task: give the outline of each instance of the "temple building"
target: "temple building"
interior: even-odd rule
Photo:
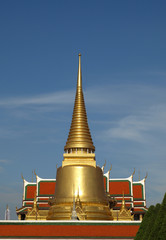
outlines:
[[[44,179],[40,177],[35,173],[36,177],[36,182],[28,182],[23,177],[23,192],[22,207],[16,210],[19,220],[69,220],[73,219],[82,220],[107,220],[111,221],[136,220],[141,220],[147,210],[146,206],[145,185],[145,181],[147,176],[143,179],[136,182],[133,181],[133,177],[135,170],[128,178],[112,178],[110,173],[111,168],[108,172],[104,173],[104,165],[101,169],[96,163],[95,154],[95,147],[93,143],[88,123],[82,87],[81,60],[81,56],[79,53],[79,61],[77,83],[76,93],[72,119],[71,125],[67,141],[64,150],[62,166],[57,169],[56,179]]]
[[[146,205],[145,186],[146,176],[144,179],[137,181],[138,182],[133,181],[133,174],[127,178],[111,178],[109,170],[107,173],[103,174],[104,186],[105,191],[112,196],[112,198],[116,199],[116,205],[113,207],[112,212],[113,216],[113,220],[116,221],[124,220],[124,218],[120,217],[120,211],[121,207],[125,204],[125,208],[130,211],[131,215],[126,220],[141,220],[147,210]],[[37,216],[37,220],[46,220],[47,215],[50,207],[49,201],[54,197],[56,184],[56,179],[45,179],[41,178],[36,174],[36,182],[29,182],[23,179],[23,192],[22,207],[19,209],[15,209],[19,220],[35,220]],[[32,212],[31,211],[35,208],[37,212],[37,215]]]

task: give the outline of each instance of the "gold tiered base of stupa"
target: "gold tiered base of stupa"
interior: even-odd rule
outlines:
[[[112,214],[111,214],[109,209],[108,206],[102,205],[104,204],[99,204],[99,203],[95,205],[95,203],[86,203],[86,205],[85,206],[82,202],[81,207],[80,206],[76,204],[76,209],[77,219],[80,220],[113,220]],[[49,213],[47,217],[47,220],[72,220],[72,213],[71,209],[73,208],[73,203],[65,203],[67,204],[62,204],[54,205],[49,211]]]
[[[103,179],[103,173],[99,167],[75,165],[76,166],[67,166],[58,168],[57,173],[57,178],[55,194],[55,198],[52,202],[52,206],[50,208],[47,218],[47,220],[63,220],[72,219],[73,208],[75,209],[78,220],[112,220],[112,214],[109,205],[107,197],[104,190]]]

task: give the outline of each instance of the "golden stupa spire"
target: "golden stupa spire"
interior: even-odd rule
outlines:
[[[124,196],[124,192],[123,190],[123,195],[122,202],[121,209],[125,209],[125,201]]]
[[[93,144],[89,128],[88,123],[83,93],[82,86],[82,82],[81,63],[81,54],[79,54],[79,64],[78,68],[77,87],[73,112],[72,120],[70,130],[66,144],[64,148],[65,152],[79,151],[81,148],[83,151],[94,152],[95,148]]]

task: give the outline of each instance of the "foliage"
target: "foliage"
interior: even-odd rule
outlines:
[[[166,212],[166,193],[163,200],[163,201],[156,217],[156,219],[152,226],[151,227],[152,230],[151,231],[149,235],[149,236],[148,240],[158,240],[159,238],[159,234],[162,224],[163,223]]]
[[[161,240],[165,240],[166,238],[166,214],[163,221],[163,222],[160,229],[158,239]]]
[[[147,227],[143,235],[143,236],[142,240],[147,240],[152,229],[152,227],[156,219],[156,215],[157,216],[161,206],[162,205],[158,203],[154,208],[152,212],[150,213],[150,217],[148,222]]]
[[[163,199],[162,204],[157,204],[155,207],[151,205],[148,211],[145,215],[142,222],[140,227],[135,238],[135,240],[165,240],[166,238],[166,193]]]
[[[135,240],[140,240],[140,239],[142,240],[143,238],[144,232],[145,232],[148,225],[149,219],[150,221],[151,214],[154,210],[155,207],[153,206],[154,205],[150,206],[148,211],[145,215],[143,219],[139,229],[135,238]]]

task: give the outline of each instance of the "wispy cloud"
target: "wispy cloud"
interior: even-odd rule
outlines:
[[[0,163],[8,164],[10,161],[5,159],[0,159]]]
[[[9,164],[11,162],[9,160],[5,159],[0,159],[0,171],[1,173],[4,169],[4,165]]]
[[[117,107],[117,106],[128,107],[132,106],[133,109],[135,103],[137,107],[141,105],[143,107],[151,103],[165,99],[166,100],[165,94],[165,90],[162,88],[158,88],[151,86],[133,84],[117,85],[113,84],[115,85],[95,86],[92,88],[87,89],[87,91],[84,91],[86,103],[89,105],[98,106],[102,106],[102,105],[106,106]],[[55,108],[55,105],[61,105],[59,106],[73,104],[75,95],[75,89],[71,90],[65,91],[60,91],[39,95],[29,96],[25,97],[17,96],[9,98],[0,99],[0,107],[11,107],[34,106],[38,105],[38,107],[42,112],[45,107],[45,111],[52,111],[53,108]],[[111,111],[113,109],[107,109],[107,111]],[[41,106],[43,108],[39,108]]]
[[[67,91],[61,91],[48,94],[39,95],[35,96],[23,97],[15,97],[3,99],[0,99],[0,106],[3,107],[17,107],[25,105],[38,105],[57,104],[69,104],[73,102],[73,98],[74,92],[71,90]]]
[[[153,132],[159,132],[163,133],[166,132],[166,124],[165,126],[166,118],[166,105],[156,105],[158,106],[153,106],[148,109],[145,111],[139,112],[139,115],[130,115],[126,117],[123,117],[115,124],[105,132],[105,135],[110,138],[118,138],[135,141],[142,142],[148,141],[150,140],[148,139],[153,137],[152,133],[157,134]],[[151,135],[148,137],[148,133]]]
[[[118,138],[137,141],[139,142],[148,140],[148,133],[156,130],[162,131],[165,129],[166,111],[166,100],[165,89],[158,87],[134,84],[125,84],[127,85],[120,84],[116,85],[96,86],[88,89],[85,93],[86,104],[91,111],[97,113],[99,112],[103,115],[97,118],[99,122],[108,125],[107,129],[104,133],[105,137],[117,139]],[[70,90],[68,91],[57,91],[57,92],[40,95],[25,97],[17,97],[2,99],[0,99],[0,107],[8,109],[12,115],[16,118],[31,120],[48,117],[47,118],[52,116],[47,113],[53,113],[61,111],[66,112],[66,106],[73,105],[75,93],[75,90]],[[18,133],[8,127],[7,129],[1,127],[0,131],[2,136],[6,136],[17,135]],[[61,119],[60,115],[56,116],[56,120]]]
[[[144,85],[140,86],[136,85],[130,85],[126,86],[121,85],[117,86],[113,86],[104,90],[98,91],[98,95],[107,100],[104,104],[104,101],[98,104],[97,110],[101,113],[97,117],[97,130],[95,134],[96,139],[103,152],[108,159],[111,157],[114,169],[112,173],[114,177],[121,176],[128,176],[130,167],[135,167],[143,172],[148,171],[147,188],[148,204],[159,202],[162,200],[165,189],[166,180],[164,172],[166,168],[166,150],[165,146],[166,138],[166,99],[165,88],[156,87],[152,85],[148,86]],[[94,89],[92,98],[95,99],[96,92]],[[95,125],[95,117],[92,124]],[[119,164],[121,164],[121,168],[119,170]]]

